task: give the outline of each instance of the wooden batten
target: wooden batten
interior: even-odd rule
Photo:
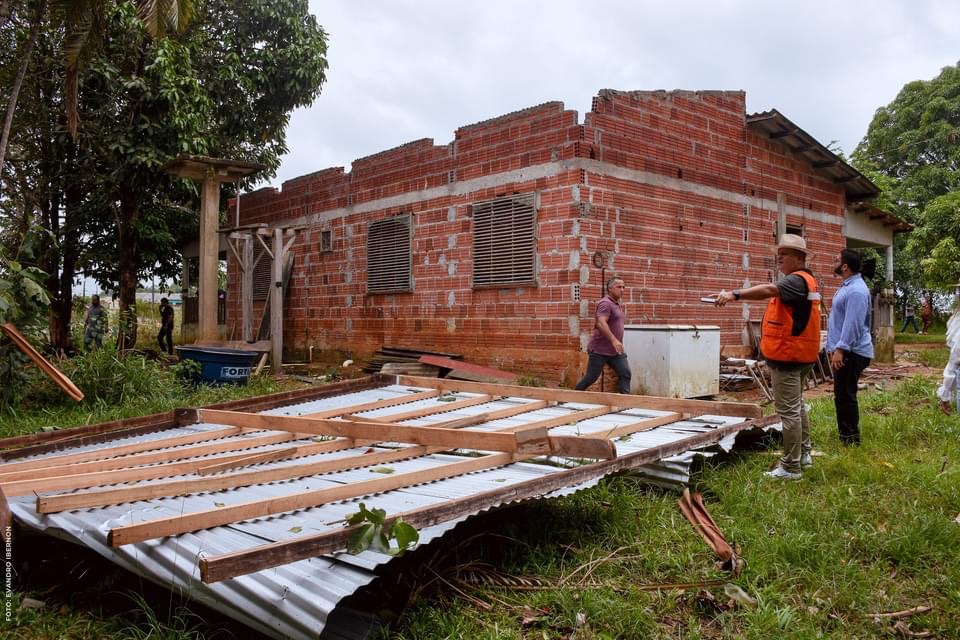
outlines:
[[[543,496],[560,489],[577,485],[599,476],[635,468],[703,445],[741,430],[745,425],[739,424],[719,428],[713,432],[695,435],[658,447],[641,451],[612,460],[590,464],[471,496],[392,515],[387,520],[390,524],[399,517],[413,526],[420,529],[463,517],[508,503]],[[345,527],[318,534],[296,537],[247,550],[200,559],[199,563],[202,582],[211,583],[334,552],[345,548],[356,527]]]
[[[411,376],[398,376],[396,379],[398,384],[422,388],[432,388],[447,392],[461,391],[465,392],[498,394],[502,396],[534,398],[562,402],[575,402],[615,406],[623,408],[640,408],[679,412],[688,415],[715,415],[751,418],[758,418],[762,416],[762,409],[756,404],[669,398],[662,397],[556,389],[472,382],[447,379],[423,378]]]

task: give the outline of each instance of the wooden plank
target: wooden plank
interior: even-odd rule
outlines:
[[[26,354],[43,372],[73,400],[79,402],[83,400],[84,394],[70,379],[39,353],[17,329],[12,323],[2,323],[0,328],[22,352]]]
[[[129,418],[92,425],[73,427],[60,431],[35,433],[0,439],[0,448],[21,447],[0,452],[0,460],[6,461],[68,448],[100,443],[122,437],[128,437],[158,431],[179,425],[172,411],[133,418]],[[312,388],[281,392],[209,405],[207,408],[233,409],[255,411],[270,409],[290,403],[321,399],[346,393],[377,388],[388,382],[377,376],[367,376],[363,378],[347,380]],[[72,437],[68,440],[64,440],[64,433]]]
[[[353,420],[380,422],[400,422],[435,414],[448,412],[481,404],[485,404],[494,400],[493,396],[483,395],[450,402],[438,402],[438,404],[430,406],[382,416],[370,417],[355,416],[353,411],[343,417]],[[318,417],[316,416],[304,416],[308,417]]]
[[[488,382],[500,382],[509,384],[516,381],[517,375],[513,373],[449,358],[440,356],[428,355],[424,355],[419,358],[420,363],[432,365],[471,377],[476,376]]]
[[[393,442],[495,451],[529,453],[545,453],[549,451],[545,433],[541,435],[534,432],[521,434],[456,430],[431,427],[419,427],[371,422],[352,422],[337,420],[268,415],[202,409],[198,412],[202,421],[211,423],[254,428],[281,430],[320,435],[336,436]]]
[[[152,538],[198,530],[281,512],[317,506],[325,503],[414,485],[503,465],[515,461],[535,457],[536,453],[519,455],[513,452],[506,452],[438,466],[432,468],[396,475],[389,478],[372,480],[324,489],[307,491],[269,499],[253,501],[236,505],[154,520],[148,522],[118,527],[110,530],[109,541],[112,546],[119,546]],[[610,441],[585,438],[567,438],[559,437],[558,440],[589,442],[593,439],[593,445],[615,449]],[[546,433],[545,429],[536,430],[528,429],[514,435]],[[496,432],[487,432],[487,436],[507,435]],[[390,428],[398,428],[390,425],[381,425]]]
[[[170,437],[100,449],[46,457],[41,459],[36,459],[13,462],[0,463],[0,473],[6,473],[98,460],[114,458],[125,455],[201,442],[238,435],[249,430],[230,426],[225,428],[196,433]]]
[[[115,504],[166,496],[217,490],[290,479],[375,464],[378,459],[355,455],[356,460],[340,458],[336,460],[226,475],[219,478],[201,478],[103,490],[82,492],[38,498],[37,507],[39,513],[53,513],[66,510]],[[472,424],[514,416],[524,412],[538,410],[546,406],[547,402],[539,401],[507,408],[476,416],[468,416]],[[326,444],[343,443],[345,448],[367,443],[350,439],[340,439]],[[422,455],[427,449],[417,453],[414,446],[403,450],[406,454],[398,459]],[[311,455],[317,452],[312,445],[297,448],[302,455]],[[466,420],[459,419],[442,423],[446,428],[455,428],[454,423]],[[432,452],[443,452],[444,448],[434,448]]]
[[[197,475],[206,476],[237,468],[292,458],[301,457],[308,454],[303,451],[304,447],[287,447],[269,451],[252,454],[230,460],[220,461],[219,457],[216,463],[211,462],[208,466],[201,466],[196,471]]]
[[[227,429],[153,440],[124,446],[21,462],[0,464],[0,483],[29,479],[89,473],[129,467],[142,464],[186,458],[260,446],[293,439],[309,437],[314,434],[270,434],[248,441],[237,441],[174,451],[162,451],[169,448],[241,434],[242,430],[232,427]],[[438,396],[439,392],[434,390],[389,398],[309,414],[303,417],[332,417],[340,415],[346,411],[363,411],[388,407]],[[155,452],[120,458],[140,451]]]
[[[248,342],[253,340],[253,305],[254,249],[252,234],[245,234],[243,238],[243,247],[241,263],[241,306],[242,328],[241,334],[243,341]]]
[[[146,521],[141,523],[114,527],[109,532],[108,541],[111,546],[116,547],[149,539],[179,534],[295,510],[313,507],[318,505],[425,483],[509,464],[518,458],[515,453],[498,453],[463,460],[413,472],[398,474],[345,485],[295,493],[268,499],[240,503],[203,511]]]
[[[657,447],[636,452],[613,460],[594,463],[469,496],[388,516],[387,522],[392,523],[399,517],[413,526],[420,529],[468,516],[509,503],[540,497],[561,489],[578,485],[598,477],[632,469],[718,441],[729,435],[749,427],[754,423],[748,422],[719,428],[708,433],[698,434]],[[350,538],[356,530],[355,526],[335,528],[328,532],[301,536],[236,552],[203,558],[199,562],[202,581],[208,584],[345,549]]]
[[[266,435],[256,435],[246,439],[239,439],[196,446],[184,447],[172,450],[166,449],[105,459],[100,459],[65,465],[52,465],[47,467],[0,473],[0,484],[21,480],[80,474],[120,469],[143,465],[218,454],[232,451],[247,450],[267,445],[290,441],[297,438],[296,434],[285,432],[273,432]],[[0,472],[5,468],[0,465]]]
[[[195,459],[161,465],[153,465],[73,475],[59,476],[34,480],[22,480],[3,484],[3,490],[12,496],[27,495],[33,493],[86,488],[104,485],[153,479],[195,473],[201,468],[210,464],[209,459]],[[327,451],[350,448],[353,444],[340,441],[316,443],[318,450],[325,446]],[[234,459],[249,456],[247,452],[223,458]]]
[[[759,418],[762,414],[761,408],[755,404],[669,398],[623,394],[518,386],[405,376],[397,376],[397,384],[444,391],[459,391],[491,394],[508,397],[522,397],[567,402],[574,402],[614,406],[625,408],[639,408],[680,412],[690,415],[720,415],[753,418]]]

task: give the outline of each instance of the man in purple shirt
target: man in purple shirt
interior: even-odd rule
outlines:
[[[586,373],[576,385],[576,390],[584,390],[591,386],[600,376],[605,365],[609,364],[618,376],[618,392],[625,394],[630,393],[631,374],[622,342],[624,332],[625,316],[620,303],[626,285],[621,278],[613,277],[606,282],[606,295],[598,303],[596,313],[595,328],[588,344],[589,359]]]

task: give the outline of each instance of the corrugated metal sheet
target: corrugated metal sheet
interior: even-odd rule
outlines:
[[[201,583],[197,561],[204,555],[212,556],[340,527],[346,515],[357,511],[358,499],[216,527],[212,529],[112,548],[106,542],[111,527],[312,489],[372,479],[369,467],[321,475],[238,488],[45,515],[37,514],[32,495],[10,499],[11,510],[26,526],[82,544],[121,566],[162,585],[167,585],[268,635],[278,638],[317,638],[341,600],[375,579],[374,569],[391,558],[367,551],[354,557],[346,553],[300,561],[210,585]],[[563,467],[520,462],[509,465],[362,498],[369,506],[395,513],[443,502],[562,472]],[[619,457],[744,421],[740,418],[705,416],[622,437],[615,442]],[[299,415],[415,393],[423,390],[394,385],[264,411],[274,415]],[[602,433],[644,417],[662,416],[668,412],[633,409],[550,430],[552,435]],[[596,405],[568,403],[473,427],[482,430],[495,430],[561,415]],[[641,472],[660,482],[685,482],[693,454],[685,454],[643,468]],[[408,423],[424,425],[469,416],[532,401],[514,397],[412,420]],[[325,637],[366,638],[373,621],[357,613],[338,616],[337,626],[326,631]],[[219,428],[211,424],[197,424],[68,451],[90,450]],[[389,464],[397,473],[427,468],[441,463],[464,459],[444,452]],[[369,448],[358,448],[265,464],[257,468],[276,467],[361,454]],[[421,544],[428,544],[454,527],[459,520],[421,530]],[[548,494],[565,495],[595,485],[598,478]],[[403,410],[437,405],[437,400],[429,399],[403,405]],[[397,406],[361,414],[373,417],[398,412]],[[264,451],[298,442],[256,448]],[[240,445],[250,435],[232,437]],[[733,438],[729,437],[720,445],[728,448]],[[458,393],[464,399],[476,394]]]

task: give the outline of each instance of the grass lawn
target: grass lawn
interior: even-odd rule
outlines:
[[[719,465],[705,467],[693,482],[727,539],[737,544],[747,564],[739,578],[732,579],[714,567],[714,555],[677,510],[677,492],[647,487],[632,477],[612,478],[570,497],[541,501],[474,518],[440,541],[390,565],[402,574],[386,576],[367,598],[396,613],[390,637],[414,640],[449,638],[580,638],[892,638],[895,620],[875,619],[871,614],[929,605],[931,611],[902,619],[901,631],[929,631],[938,638],[958,637],[960,622],[960,526],[954,520],[960,510],[960,417],[939,414],[932,397],[937,381],[916,376],[887,391],[868,390],[861,394],[863,446],[843,449],[838,442],[831,398],[812,401],[811,422],[817,456],[801,482],[784,482],[764,478],[761,473],[776,460],[775,447],[739,454]],[[169,605],[173,598],[155,593],[144,602],[130,602],[122,612],[96,603],[93,586],[64,578],[52,583],[15,576],[13,619],[0,625],[0,637],[36,640],[51,638],[223,638],[220,623]],[[41,610],[17,610],[23,595],[47,601]],[[712,582],[704,587],[652,589],[652,584]],[[730,603],[734,585],[755,600],[755,604]],[[397,584],[402,595],[414,593],[405,609],[397,604]],[[234,630],[236,638],[253,636]]]

